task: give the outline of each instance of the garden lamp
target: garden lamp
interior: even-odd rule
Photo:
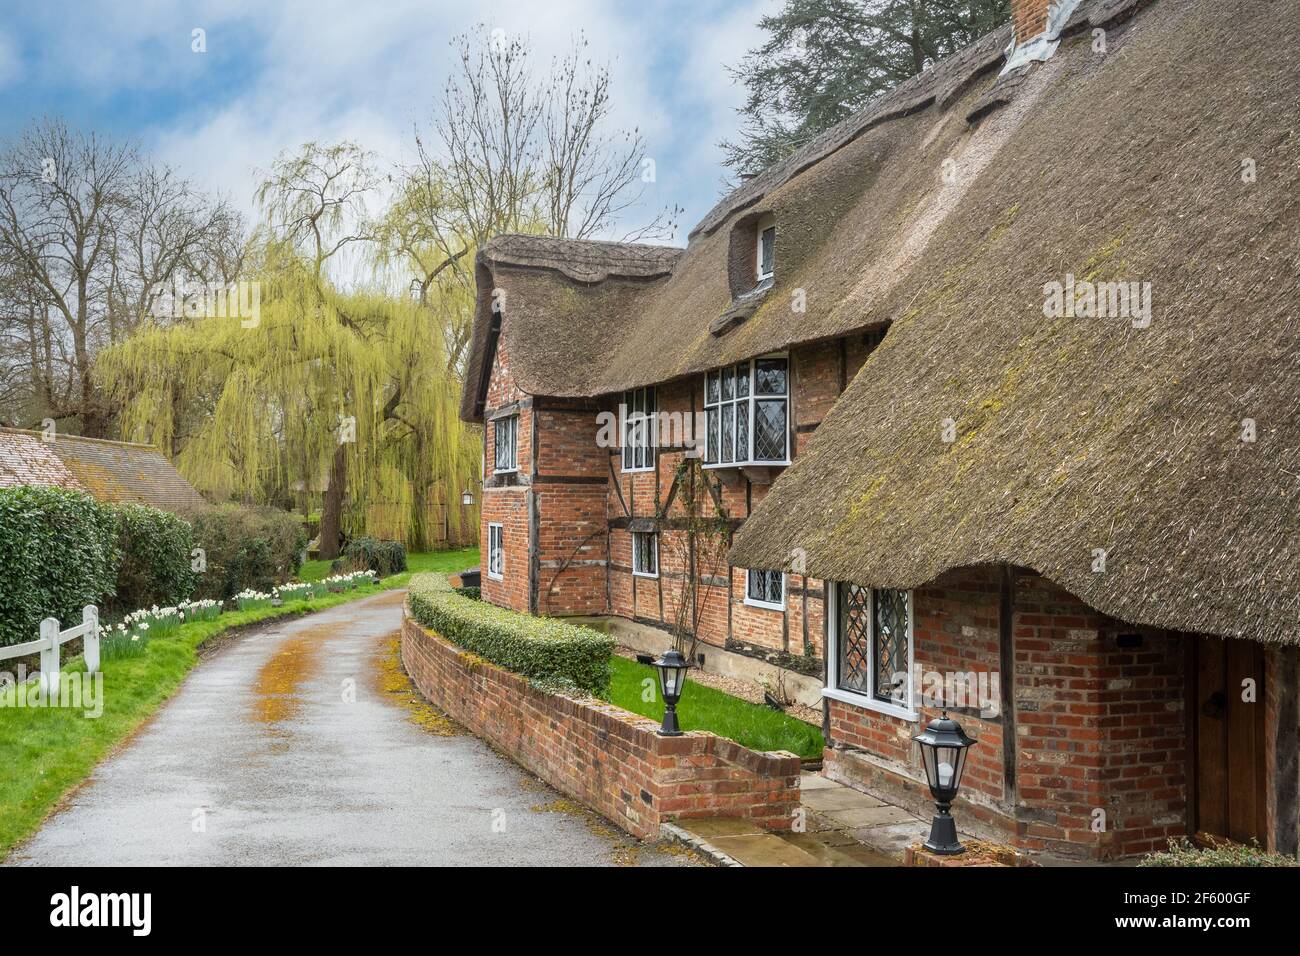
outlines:
[[[472,490],[467,489],[462,492],[462,504],[465,506],[472,506],[474,503],[474,496]]]
[[[685,681],[687,670],[692,666],[677,649],[669,649],[653,664],[658,670],[661,690],[665,703],[665,711],[662,725],[659,734],[666,736],[681,736],[682,732],[677,721],[676,705],[681,696]]]
[[[978,742],[964,733],[961,727],[944,712],[941,717],[931,722],[924,732],[912,738],[920,745],[928,784],[935,801],[937,810],[928,839],[923,845],[926,850],[939,855],[952,855],[965,852],[957,838],[955,822],[949,810],[958,793],[968,748]]]

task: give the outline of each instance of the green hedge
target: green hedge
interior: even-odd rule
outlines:
[[[206,568],[197,575],[196,597],[226,600],[247,589],[269,592],[276,585],[288,581],[299,570],[306,539],[298,518],[280,509],[228,504],[199,509],[188,516],[193,528],[195,545],[203,550]]]
[[[116,595],[110,604],[110,611],[126,613],[155,605],[173,606],[189,598],[195,585],[195,574],[192,568],[194,541],[191,525],[176,515],[146,506],[129,504],[116,506],[118,550],[121,556],[116,579]]]
[[[450,641],[494,663],[544,685],[602,696],[607,695],[611,677],[610,659],[615,645],[612,638],[591,629],[544,617],[535,617],[495,606],[457,594],[441,573],[417,574],[410,583],[409,600],[413,618]]]
[[[64,628],[80,622],[84,605],[99,604],[115,590],[118,559],[116,518],[112,509],[81,492],[45,487],[22,486],[0,489],[0,647],[38,639],[40,620],[48,616],[57,617]]]
[[[345,549],[341,558],[332,563],[331,568],[334,572],[364,570],[372,570],[381,579],[407,570],[407,559],[404,545],[399,541],[381,540],[366,536],[351,540]]]

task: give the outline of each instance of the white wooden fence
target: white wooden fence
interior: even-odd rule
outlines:
[[[83,637],[83,654],[88,673],[96,673],[100,666],[100,645],[98,608],[93,605],[86,605],[83,610],[82,623],[67,630],[60,630],[59,620],[51,617],[40,622],[40,639],[10,647],[0,647],[0,661],[21,657],[40,652],[40,685],[46,694],[59,693],[60,645],[79,637]]]

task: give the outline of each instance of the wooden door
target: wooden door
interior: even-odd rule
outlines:
[[[1195,831],[1248,844],[1253,838],[1266,847],[1265,772],[1264,669],[1263,647],[1254,641],[1201,638],[1196,641],[1190,705],[1195,736]],[[1248,693],[1250,680],[1254,680],[1253,693]]]

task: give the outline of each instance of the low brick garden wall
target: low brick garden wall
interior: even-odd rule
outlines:
[[[657,839],[664,820],[709,817],[742,817],[771,830],[790,829],[799,803],[800,758],[787,752],[759,753],[712,734],[693,732],[674,738],[657,735],[657,723],[596,700],[586,701],[541,691],[522,678],[450,644],[413,620],[407,610],[403,621],[401,653],[406,670],[425,698],[475,734],[482,737],[546,782],[640,838]]]

